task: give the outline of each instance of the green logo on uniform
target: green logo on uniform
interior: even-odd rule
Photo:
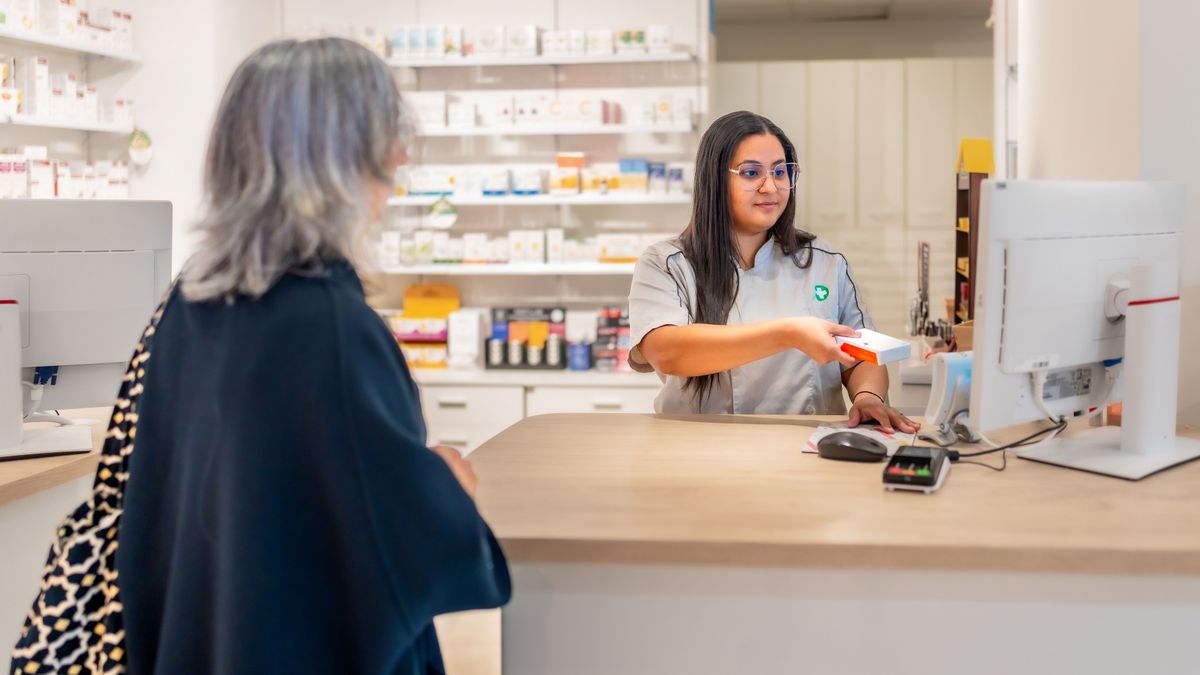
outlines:
[[[829,297],[829,290],[827,286],[821,285],[816,285],[814,289],[814,293],[816,300],[823,302]]]

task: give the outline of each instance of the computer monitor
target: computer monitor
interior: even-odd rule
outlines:
[[[1049,441],[1018,453],[1023,458],[1135,480],[1200,455],[1200,442],[1178,437],[1175,430],[1180,327],[1179,258],[1186,197],[1182,185],[1136,182],[986,181],[981,195],[975,294],[975,320],[969,426],[980,433],[1050,417],[1078,416],[1109,402],[1123,400],[1122,427],[1093,428]],[[1111,387],[1108,380],[1119,361],[1120,371]]]
[[[19,311],[20,381],[33,384],[38,367],[55,375],[41,390],[40,410],[51,410],[112,405],[135,344],[170,281],[172,210],[170,202],[115,200],[0,200],[0,299],[15,300]],[[23,447],[0,447],[0,457],[54,452],[54,448],[27,445]],[[5,425],[21,417],[5,410],[0,418]],[[31,402],[26,392],[24,406]]]

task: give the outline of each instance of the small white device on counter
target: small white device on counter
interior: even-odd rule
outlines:
[[[930,356],[928,362],[931,368],[932,388],[924,417],[925,421],[919,437],[945,447],[959,440],[974,442],[979,440],[978,436],[962,423],[960,419],[969,410],[973,353],[969,352],[940,352]]]
[[[859,329],[860,337],[835,337],[841,350],[860,360],[878,365],[882,365],[907,359],[911,355],[912,347],[910,342],[902,340],[868,329]]]

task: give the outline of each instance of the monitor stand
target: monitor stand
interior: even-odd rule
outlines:
[[[0,449],[0,461],[72,454],[83,454],[93,451],[91,424],[69,424],[71,425],[31,429],[25,429],[22,433],[20,445]]]
[[[1181,310],[1175,266],[1145,266],[1131,270],[1129,288],[1117,306],[1126,323],[1124,356],[1120,381],[1124,397],[1121,427],[1102,427],[1074,433],[1018,453],[1022,458],[1133,480],[1137,480],[1162,470],[1200,457],[1200,440],[1179,437],[1176,432],[1178,365]]]
[[[1147,447],[1144,452],[1130,452],[1122,448],[1122,431],[1120,427],[1099,427],[1072,433],[1068,436],[1056,439],[1036,448],[1017,453],[1020,458],[1132,480],[1137,480],[1171,467],[1200,457],[1200,440],[1171,436],[1161,440],[1157,447]]]

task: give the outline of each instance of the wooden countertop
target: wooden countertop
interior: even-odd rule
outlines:
[[[665,416],[622,414],[560,414],[527,418],[487,442],[470,456],[479,477],[478,503],[512,561],[547,561],[820,566],[829,567],[1200,574],[1200,462],[1192,462],[1133,483],[1011,457],[1004,473],[966,464],[955,464],[942,490],[932,495],[886,491],[881,484],[882,465],[830,461],[800,451],[810,431],[829,417],[737,416]]]
[[[64,416],[74,419],[92,419],[98,422],[92,426],[93,452],[86,454],[4,461],[0,462],[0,505],[55,487],[95,471],[111,410],[106,408],[63,411]]]

